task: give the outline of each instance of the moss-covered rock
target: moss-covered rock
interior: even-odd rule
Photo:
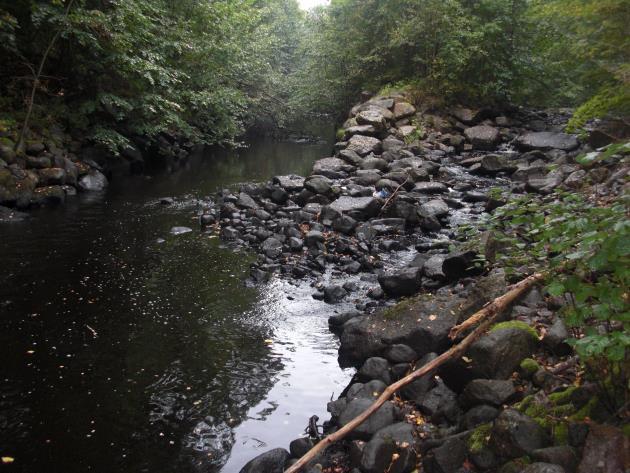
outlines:
[[[489,443],[492,427],[492,423],[486,423],[478,426],[473,432],[468,439],[467,446],[468,450],[471,454],[475,454],[479,453],[487,447]]]
[[[493,326],[490,330],[490,332],[505,329],[512,328],[525,331],[527,333],[537,340],[538,340],[538,334],[535,329],[525,322],[521,321],[512,320],[512,321],[499,322]]]
[[[526,378],[530,378],[541,368],[537,361],[531,358],[526,358],[521,362],[519,366],[521,374]]]

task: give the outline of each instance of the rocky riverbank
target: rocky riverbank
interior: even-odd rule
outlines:
[[[504,292],[511,281],[500,267],[489,271],[478,264],[481,258],[492,263],[497,244],[489,233],[468,242],[466,229],[480,226],[485,215],[504,204],[511,194],[530,193],[549,194],[559,189],[576,189],[588,183],[602,186],[603,193],[619,193],[627,180],[628,164],[613,169],[605,163],[586,169],[574,161],[578,154],[595,151],[576,137],[561,132],[569,112],[474,110],[460,108],[444,112],[417,108],[400,95],[373,98],[353,108],[335,146],[333,156],[316,161],[311,176],[277,176],[268,183],[243,185],[238,193],[226,190],[208,200],[199,215],[201,224],[233,247],[253,248],[260,255],[251,268],[250,285],[275,277],[311,282],[313,297],[331,303],[331,313],[339,301],[353,301],[357,310],[331,314],[329,325],[341,338],[340,363],[358,367],[357,374],[340,398],[327,405],[331,416],[322,429],[329,434],[362,412],[390,384],[450,347],[449,329]],[[574,386],[576,361],[565,341],[569,333],[556,312],[564,302],[535,289],[461,359],[406,387],[342,443],[333,447],[314,462],[308,471],[368,473],[425,471],[431,473],[482,471],[541,473],[621,471],[629,460],[621,453],[628,440],[616,429],[584,421],[596,416],[592,385]],[[277,449],[256,457],[241,472],[279,472],[311,447],[321,433],[312,424],[309,436],[292,441],[289,451]]]
[[[143,172],[149,160],[169,162],[174,165],[186,160],[195,147],[192,143],[182,141],[176,137],[163,134],[153,140],[137,137],[117,155],[101,147],[93,146],[90,141],[80,136],[73,135],[56,126],[30,133],[23,150],[16,152],[13,133],[0,131],[0,223],[22,220],[30,216],[26,211],[35,207],[60,205],[80,192],[101,192],[106,189],[112,176],[119,174],[135,174]]]

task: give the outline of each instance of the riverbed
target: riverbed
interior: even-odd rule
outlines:
[[[337,364],[337,340],[326,327],[332,306],[312,299],[312,288],[277,279],[251,289],[244,285],[254,255],[224,247],[216,237],[201,232],[195,216],[199,200],[223,188],[249,181],[264,181],[277,174],[308,174],[315,160],[330,153],[330,142],[315,144],[261,140],[240,151],[191,157],[184,167],[114,180],[105,194],[83,194],[59,208],[35,211],[29,221],[0,226],[0,351],[0,454],[13,457],[12,471],[33,472],[237,472],[249,459],[270,448],[283,447],[302,433],[311,414],[326,418],[325,403],[343,390],[352,373]],[[170,235],[173,226],[191,226],[191,233]],[[174,198],[171,206],[160,203],[163,197]]]

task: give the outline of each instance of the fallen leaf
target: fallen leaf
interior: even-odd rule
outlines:
[[[14,462],[15,460],[15,458],[8,456],[4,456],[0,458],[3,464],[9,464]]]

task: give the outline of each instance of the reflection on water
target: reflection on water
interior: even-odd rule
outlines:
[[[11,471],[34,472],[141,472],[236,471],[258,451],[284,445],[300,434],[312,413],[324,417],[325,401],[341,390],[348,376],[336,365],[336,342],[325,327],[330,308],[311,299],[310,289],[276,281],[255,290],[242,286],[251,257],[222,247],[218,241],[199,232],[193,218],[198,199],[222,187],[249,180],[264,180],[277,173],[308,173],[313,160],[326,154],[330,146],[261,142],[239,153],[216,156],[213,160],[191,159],[185,168],[166,174],[117,180],[105,195],[83,195],[62,208],[36,212],[29,222],[0,227],[0,454],[16,458]],[[168,230],[174,225],[192,226],[194,232],[173,237]],[[163,195],[176,198],[173,206],[161,206],[157,203]]]

